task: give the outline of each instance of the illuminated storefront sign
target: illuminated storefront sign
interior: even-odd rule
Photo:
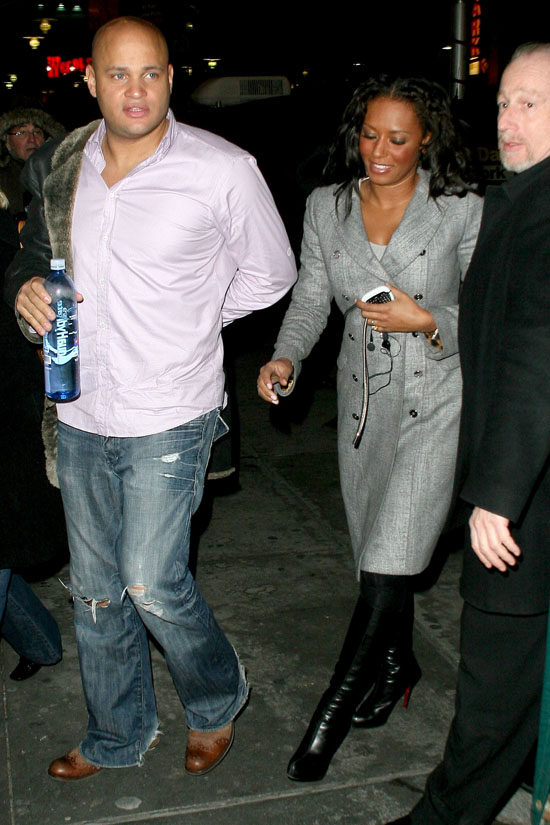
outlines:
[[[481,73],[486,73],[488,68],[487,60],[481,56],[481,28],[482,10],[480,2],[473,2],[471,15],[470,38],[470,48],[469,75],[477,75]]]
[[[84,73],[86,68],[92,61],[92,57],[79,57],[68,60],[62,60],[60,56],[48,56],[46,70],[50,78],[56,78],[70,74],[76,71]]]

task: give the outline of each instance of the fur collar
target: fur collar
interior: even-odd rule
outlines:
[[[99,121],[95,121],[70,133],[61,143],[52,157],[51,170],[44,183],[43,191],[44,197],[44,212],[50,238],[52,257],[65,258],[67,273],[73,278],[73,264],[71,240],[71,229],[75,197],[80,173],[84,148],[88,140],[99,125]]]

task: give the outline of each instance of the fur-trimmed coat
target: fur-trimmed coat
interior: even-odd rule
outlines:
[[[33,275],[47,275],[51,257],[65,258],[67,272],[72,278],[73,272],[72,250],[70,239],[74,201],[81,167],[83,149],[88,139],[98,126],[96,121],[71,133],[62,141],[53,141],[36,150],[27,161],[22,178],[25,187],[31,196],[27,221],[21,232],[22,249],[18,254],[6,274],[5,297],[8,303],[14,307],[19,288]],[[42,428],[46,459],[46,476],[54,486],[58,486],[56,467],[57,429],[56,405],[46,398]],[[42,338],[30,330],[28,324],[19,318],[20,327],[26,338],[33,343],[41,344]]]

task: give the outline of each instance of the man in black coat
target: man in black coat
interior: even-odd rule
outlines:
[[[464,384],[456,489],[472,511],[469,519],[471,546],[466,548],[461,590],[465,603],[462,617],[461,650],[455,713],[442,762],[429,777],[423,797],[410,814],[392,825],[489,825],[515,789],[522,766],[536,741],[543,675],[550,579],[550,44],[527,44],[517,49],[502,78],[498,99],[498,129],[501,160],[507,170],[519,173],[500,187],[488,189],[477,246],[466,278],[460,307],[459,338]]]

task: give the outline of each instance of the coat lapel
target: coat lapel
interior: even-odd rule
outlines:
[[[369,243],[363,224],[359,198],[357,194],[353,192],[351,213],[346,220],[336,220],[337,232],[348,253],[359,266],[384,280],[396,281],[396,277],[410,265],[412,261],[422,254],[437,231],[446,212],[445,198],[440,198],[437,202],[428,196],[428,172],[419,169],[419,179],[414,193],[401,222],[393,235],[381,261],[376,258]]]

